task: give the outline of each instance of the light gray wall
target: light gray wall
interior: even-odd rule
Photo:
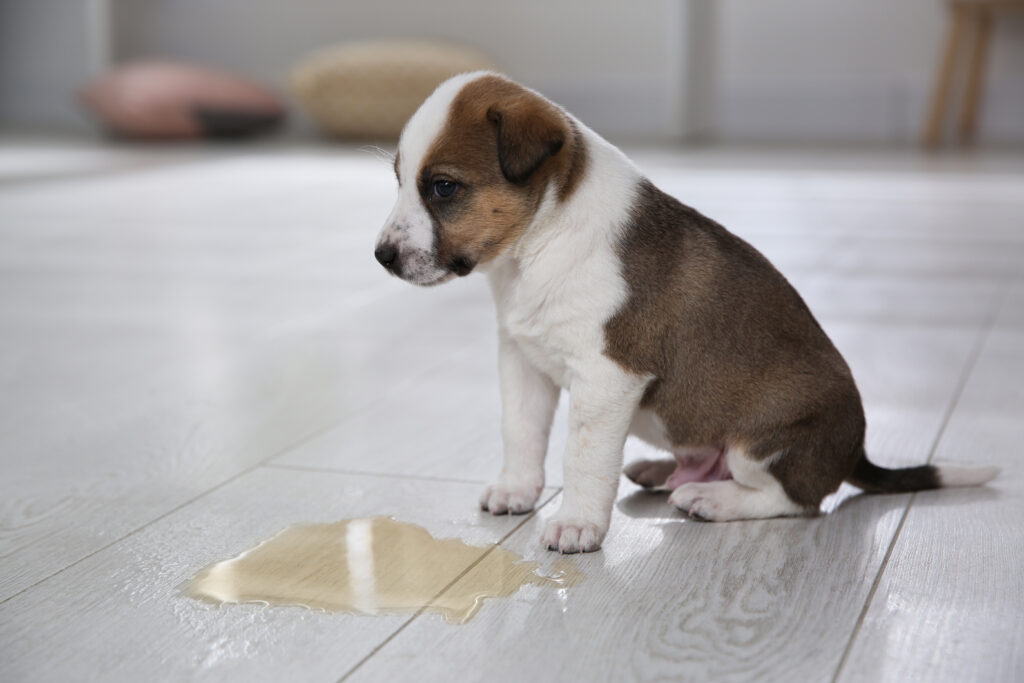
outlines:
[[[403,37],[433,37],[462,41],[490,53],[507,73],[545,92],[601,132],[619,139],[666,140],[693,133],[724,141],[912,143],[917,138],[946,30],[946,3],[942,0],[647,0],[525,0],[504,4],[465,0],[0,0],[0,121],[37,124],[83,125],[70,97],[74,87],[105,64],[108,50],[115,59],[162,57],[202,62],[230,69],[284,88],[290,68],[317,48],[352,40]],[[981,122],[982,140],[1024,142],[1024,15],[997,20]]]
[[[22,127],[45,129],[60,128],[87,129],[87,120],[74,103],[73,94],[76,88],[90,76],[102,70],[107,65],[108,25],[105,0],[0,0],[0,123]]]
[[[718,136],[724,139],[788,141],[833,140],[900,142],[917,139],[947,31],[947,2],[940,0],[850,0],[819,2],[800,0],[718,0],[716,107]],[[1024,14],[1008,13],[995,21],[980,129],[982,139],[1024,141]]]
[[[228,68],[284,86],[289,70],[312,50],[352,40],[413,37],[449,39],[472,45],[493,56],[499,66],[511,76],[541,90],[606,134],[659,139],[677,132],[682,96],[677,51],[684,16],[675,0],[646,0],[628,4],[618,0],[524,0],[504,4],[466,0],[375,0],[371,2],[332,0],[149,0],[120,0],[116,1],[115,52],[121,59],[155,56],[194,60]]]

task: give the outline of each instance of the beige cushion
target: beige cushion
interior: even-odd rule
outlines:
[[[492,62],[480,53],[467,48],[445,43],[400,41],[356,43],[326,50],[309,57],[292,72],[291,83],[293,91],[311,118],[328,134],[348,138],[396,139],[404,124],[428,95],[445,79],[462,72],[494,68]]]
[[[259,133],[275,126],[284,116],[283,105],[273,93],[260,85],[234,75],[199,66],[169,62],[138,62],[120,66],[86,84],[78,93],[80,101],[108,129],[120,135],[149,138],[179,138],[241,136]]]

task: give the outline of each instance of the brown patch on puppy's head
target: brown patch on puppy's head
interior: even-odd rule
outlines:
[[[505,178],[511,183],[518,184],[526,182],[548,158],[558,153],[565,144],[567,132],[564,118],[558,110],[528,91],[524,92],[488,108],[486,116],[496,127],[499,166]]]
[[[497,75],[486,75],[469,82],[452,101],[447,124],[424,157],[417,180],[420,196],[434,223],[435,251],[438,265],[460,276],[470,273],[477,264],[491,261],[520,238],[532,221],[549,187],[553,185],[560,202],[570,195],[582,175],[586,159],[582,136],[569,117],[559,108],[536,93]]]

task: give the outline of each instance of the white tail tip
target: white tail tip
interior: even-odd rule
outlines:
[[[999,474],[1001,468],[990,466],[968,467],[943,465],[937,467],[937,475],[942,487],[959,487],[980,485],[989,482]]]

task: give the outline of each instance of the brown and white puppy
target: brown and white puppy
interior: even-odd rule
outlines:
[[[851,371],[795,290],[758,251],[711,220],[655,188],[620,151],[547,99],[494,73],[478,72],[456,76],[438,87],[405,126],[394,161],[400,194],[376,246],[376,258],[392,273],[419,285],[435,285],[478,269],[487,272],[498,312],[504,465],[499,478],[482,494],[481,507],[495,514],[527,512],[535,505],[544,483],[543,460],[560,389],[568,389],[570,414],[562,506],[547,524],[542,538],[549,548],[565,553],[598,549],[608,528],[627,436],[631,433],[675,455],[674,459],[633,463],[625,473],[642,486],[671,488],[670,503],[697,518],[718,521],[794,515],[817,511],[823,498],[845,481],[878,493],[984,483],[996,474],[995,468],[938,468],[930,465],[894,470],[874,466],[864,455],[865,417]]]

